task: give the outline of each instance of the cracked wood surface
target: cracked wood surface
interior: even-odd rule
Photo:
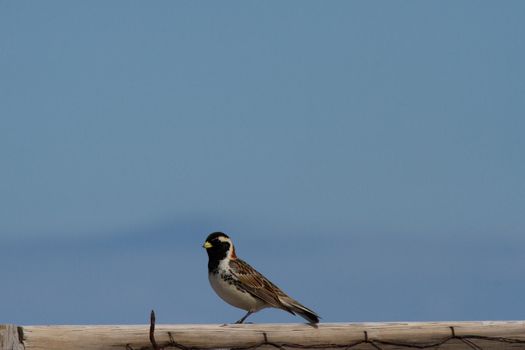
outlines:
[[[350,350],[373,349],[438,349],[442,350],[467,349],[525,349],[525,321],[486,321],[484,322],[404,322],[382,323],[331,323],[319,324],[317,328],[304,324],[271,324],[215,325],[156,325],[155,334],[156,341],[160,349],[235,349],[341,349]],[[63,350],[67,349],[98,350],[132,349],[139,350],[152,349],[149,337],[149,325],[110,325],[106,326],[22,326],[24,349],[29,350]],[[0,350],[18,350],[17,345],[9,347],[16,332],[16,326],[1,326],[0,341]],[[8,329],[11,335],[5,339],[4,331]]]
[[[0,350],[23,350],[24,347],[19,338],[19,327],[12,325],[0,325]]]

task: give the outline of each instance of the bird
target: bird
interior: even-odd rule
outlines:
[[[316,313],[289,296],[246,262],[237,257],[233,243],[229,236],[222,232],[212,232],[206,239],[203,245],[208,255],[208,275],[211,286],[218,296],[231,305],[248,312],[235,323],[240,324],[244,322],[248,316],[262,309],[271,307],[283,310],[302,317],[310,324],[317,324],[320,318]]]

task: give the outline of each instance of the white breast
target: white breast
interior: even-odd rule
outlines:
[[[257,311],[265,307],[265,303],[249,294],[249,293],[240,291],[233,285],[226,281],[220,277],[220,273],[210,273],[208,277],[211,285],[215,292],[225,301],[231,305],[244,310],[249,311]]]

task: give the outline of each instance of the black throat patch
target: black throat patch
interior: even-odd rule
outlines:
[[[227,257],[230,246],[229,242],[220,242],[216,241],[212,243],[213,247],[206,249],[209,258],[208,265],[208,271],[211,272],[215,271],[218,267],[220,261]]]

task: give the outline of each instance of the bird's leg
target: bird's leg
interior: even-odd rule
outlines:
[[[238,324],[242,324],[246,318],[252,314],[253,313],[252,311],[248,311],[246,315],[236,322],[234,323]]]

